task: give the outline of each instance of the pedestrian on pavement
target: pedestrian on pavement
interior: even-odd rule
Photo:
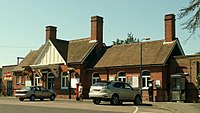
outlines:
[[[81,83],[79,83],[78,92],[79,92],[78,97],[79,97],[79,101],[83,101],[83,93],[82,95],[83,91],[83,87]]]

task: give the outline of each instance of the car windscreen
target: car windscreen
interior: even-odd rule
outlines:
[[[20,90],[26,90],[27,91],[31,90],[31,87],[26,87],[28,86],[24,87]]]
[[[96,83],[92,85],[94,86],[106,86],[110,84],[112,82],[96,82]]]

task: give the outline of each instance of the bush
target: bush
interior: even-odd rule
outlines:
[[[200,95],[200,72],[197,77],[197,85],[198,95]]]

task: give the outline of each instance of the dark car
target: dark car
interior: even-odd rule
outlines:
[[[37,86],[26,86],[24,87],[20,90],[16,90],[15,97],[18,97],[20,101],[23,101],[25,99],[30,99],[30,101],[35,101],[35,99],[40,99],[41,101],[45,99],[46,98],[48,98],[52,101],[54,101],[56,97],[56,93],[47,89],[43,88],[45,87]]]

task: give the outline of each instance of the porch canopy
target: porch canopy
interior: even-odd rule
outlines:
[[[57,77],[59,76],[59,70],[60,64],[49,64],[45,65],[30,65],[30,66],[34,72],[35,70],[36,72],[39,76],[42,76],[42,74],[41,70],[45,69],[49,69],[53,74],[56,78]]]
[[[31,70],[30,66],[16,66],[13,70],[12,68],[12,72],[23,72],[27,73]]]
[[[26,69],[21,66],[17,66],[11,71],[14,72],[21,72],[25,70]]]

